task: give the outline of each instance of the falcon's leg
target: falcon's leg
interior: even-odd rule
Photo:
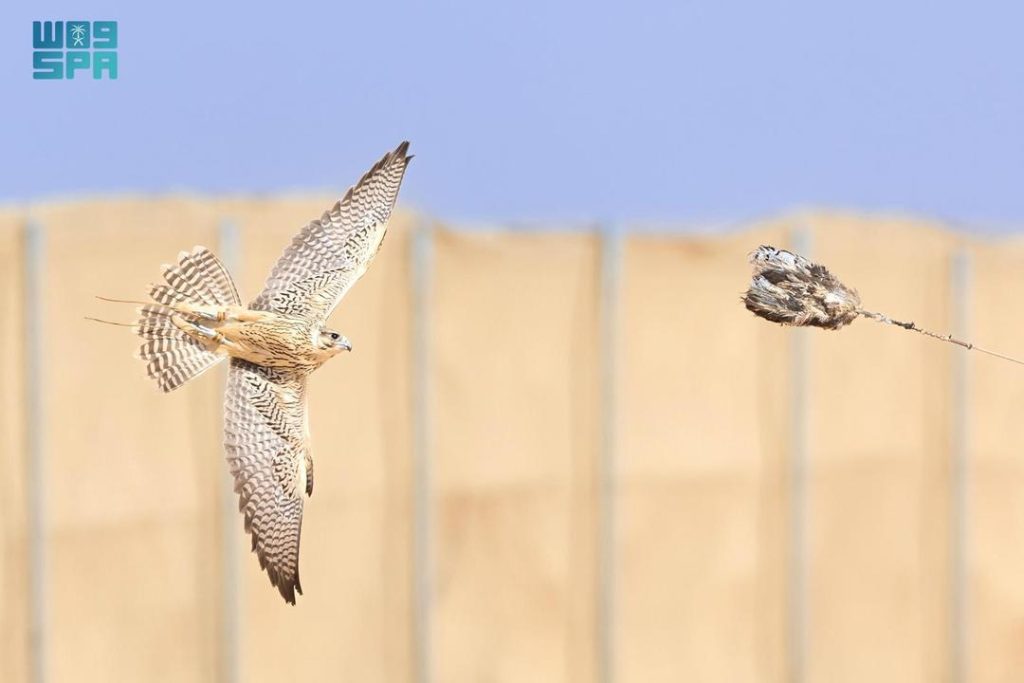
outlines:
[[[236,355],[231,352],[239,349],[236,343],[228,339],[220,332],[210,327],[173,316],[172,321],[177,327],[192,337],[211,344],[214,346],[210,350],[215,351],[222,350],[231,355]]]
[[[178,312],[196,317],[213,323],[230,322],[253,322],[265,319],[270,314],[260,311],[254,311],[241,306],[230,305],[226,306],[196,304],[181,302],[171,307]]]

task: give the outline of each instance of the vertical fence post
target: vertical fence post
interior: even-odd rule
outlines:
[[[599,315],[600,335],[600,421],[601,427],[598,470],[599,489],[598,494],[597,649],[598,660],[597,675],[599,683],[612,683],[615,679],[616,656],[615,641],[616,605],[615,595],[616,577],[616,518],[617,466],[616,458],[617,418],[617,359],[619,355],[620,289],[623,248],[622,232],[606,225],[601,231],[600,309]]]
[[[44,338],[45,246],[45,230],[41,224],[30,219],[25,228],[23,260],[24,269],[23,308],[24,313],[25,421],[25,435],[27,478],[29,582],[29,636],[31,679],[34,683],[45,683],[49,678],[48,655],[48,576],[46,478],[44,430],[45,419],[43,402],[44,378],[43,355],[45,351],[41,346]]]
[[[433,679],[433,644],[432,640],[433,594],[433,486],[430,462],[431,449],[430,372],[430,312],[433,257],[433,230],[428,224],[421,223],[414,231],[410,253],[412,314],[411,318],[412,354],[412,457],[413,461],[412,580],[413,615],[412,632],[414,683],[430,683]]]
[[[791,683],[802,683],[806,680],[806,663],[808,644],[807,615],[808,611],[807,598],[808,557],[807,546],[808,506],[807,474],[808,466],[808,343],[807,330],[795,327],[791,332],[791,444],[789,477],[790,503],[789,517],[790,535],[787,607],[788,617],[788,647],[789,679]],[[793,249],[797,253],[811,259],[812,237],[808,226],[800,226],[793,235]]]
[[[221,578],[220,635],[221,639],[220,658],[220,680],[224,683],[237,683],[241,680],[240,663],[240,626],[241,622],[240,605],[240,561],[237,544],[238,518],[237,499],[230,476],[226,479],[222,476],[220,501],[221,535]],[[223,218],[218,225],[218,238],[220,257],[229,273],[236,277],[241,261],[239,232],[235,222]]]
[[[969,635],[967,574],[969,511],[968,486],[969,411],[970,373],[968,353],[957,349],[953,354],[952,374],[951,437],[950,526],[950,625],[949,642],[951,682],[962,683],[967,680],[968,666],[968,639]],[[971,339],[971,318],[970,311],[972,270],[969,253],[962,247],[955,252],[951,265],[952,325],[954,335],[962,339]]]

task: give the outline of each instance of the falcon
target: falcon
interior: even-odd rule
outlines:
[[[176,264],[162,266],[163,282],[149,287],[150,302],[142,302],[134,332],[144,340],[137,356],[147,363],[148,374],[164,392],[170,392],[226,359],[230,360],[224,406],[224,444],[246,530],[261,566],[286,602],[295,605],[296,593],[302,594],[299,572],[299,550],[304,499],[312,494],[314,478],[308,426],[306,385],[309,375],[331,358],[353,348],[345,336],[325,326],[328,318],[343,296],[364,273],[381,246],[403,177],[412,156],[407,154],[409,142],[403,142],[374,165],[328,212],[304,226],[276,263],[261,293],[245,307],[223,262],[204,246],[179,254]]]

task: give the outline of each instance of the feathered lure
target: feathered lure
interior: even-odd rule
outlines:
[[[1019,364],[1023,361],[991,351],[949,335],[942,335],[917,327],[914,323],[894,320],[883,314],[864,310],[857,292],[845,285],[824,267],[791,252],[763,244],[749,256],[754,271],[751,283],[743,298],[746,308],[761,318],[784,325],[817,327],[835,330],[851,323],[858,317],[869,318],[878,322],[917,332],[921,334]]]

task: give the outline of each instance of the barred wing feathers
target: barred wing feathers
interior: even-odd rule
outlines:
[[[295,592],[302,593],[298,564],[304,493],[311,494],[312,476],[309,448],[304,376],[255,365],[240,359],[231,359],[225,399],[225,443],[228,462],[233,476],[246,531],[252,535],[252,548],[272,583],[288,603],[295,604]]]
[[[323,322],[351,286],[361,277],[383,241],[391,212],[395,203],[406,168],[413,157],[407,154],[409,143],[403,142],[379,161],[328,211],[302,229],[275,265],[260,295],[250,304],[250,308],[298,316],[309,316]]]

